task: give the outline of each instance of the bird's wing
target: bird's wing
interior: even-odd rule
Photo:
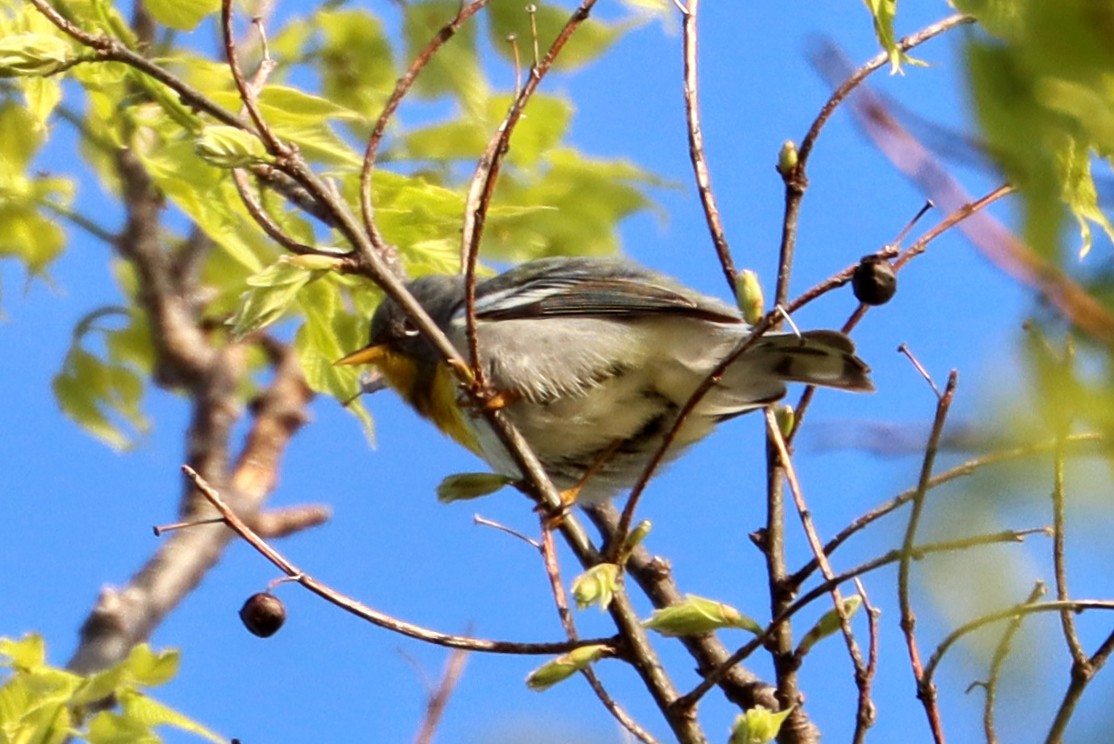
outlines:
[[[570,316],[592,316],[596,317],[664,315],[690,317],[722,323],[742,323],[738,312],[726,304],[683,287],[667,277],[618,260],[584,259],[555,259],[530,262],[477,286],[476,314],[478,319],[487,321]]]

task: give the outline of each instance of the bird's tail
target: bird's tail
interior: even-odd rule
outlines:
[[[855,346],[852,340],[841,332],[829,330],[806,331],[799,336],[792,334],[781,334],[765,337],[757,344],[752,352],[746,352],[743,356],[754,356],[754,362],[763,361],[774,375],[787,382],[797,382],[859,392],[873,391],[874,387],[869,377],[870,367],[855,354]]]
[[[785,393],[785,383],[792,382],[863,392],[873,391],[874,387],[870,379],[868,365],[856,355],[854,343],[844,333],[828,330],[818,330],[795,334],[768,334],[746,351],[724,373],[719,383],[709,394],[705,412],[714,415],[729,416],[759,407],[782,397]]]

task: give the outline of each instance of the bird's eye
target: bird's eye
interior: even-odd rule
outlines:
[[[417,326],[411,318],[405,318],[401,325],[401,334],[405,337],[410,338],[417,337],[420,333],[420,332]]]

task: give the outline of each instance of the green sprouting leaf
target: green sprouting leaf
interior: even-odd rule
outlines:
[[[876,37],[882,49],[886,52],[890,63],[891,73],[900,73],[902,64],[909,64],[921,66],[926,65],[923,61],[913,58],[898,48],[894,25],[897,8],[897,0],[863,0],[871,15]]]
[[[64,179],[28,173],[42,140],[43,131],[31,113],[10,97],[0,105],[0,257],[12,257],[21,262],[31,276],[42,276],[64,249],[66,235],[51,209],[66,210],[73,197],[73,183]]]
[[[513,52],[507,40],[512,34],[516,40],[520,64],[526,69],[533,63],[533,27],[537,28],[537,38],[540,56],[545,55],[549,47],[568,22],[573,10],[548,3],[525,3],[520,0],[492,0],[488,6],[491,21],[489,27],[492,46],[513,62]],[[554,68],[568,70],[579,68],[596,60],[613,44],[623,31],[623,26],[613,25],[590,17],[580,23],[554,62]],[[526,10],[531,4],[535,9],[533,15]]]
[[[727,604],[689,594],[683,601],[665,608],[655,610],[651,618],[643,622],[643,626],[669,637],[705,634],[723,628],[738,628],[747,630],[758,635],[763,629],[752,619]]]
[[[617,225],[623,218],[652,206],[643,187],[658,183],[644,171],[626,162],[591,159],[571,149],[556,148],[545,156],[544,177],[524,178],[505,177],[497,190],[495,200],[499,205],[527,205],[550,208],[519,217],[490,215],[483,244],[485,255],[503,260],[521,261],[542,256],[567,254],[586,255],[602,255],[616,252],[619,248]]]
[[[46,665],[42,638],[30,635],[18,641],[0,637],[0,658],[10,658],[11,674],[0,675],[0,742],[16,744],[60,744],[75,737],[96,744],[157,744],[160,740],[153,730],[158,727],[170,726],[216,742],[227,741],[197,722],[139,692],[136,687],[163,684],[177,673],[178,652],[153,652],[144,644],[133,649],[127,658],[108,669],[85,677]],[[102,711],[85,720],[87,712],[80,709],[108,697],[115,697],[121,712]]]
[[[278,138],[297,145],[303,156],[310,160],[355,169],[362,165],[362,153],[357,154],[350,145],[337,135],[329,123],[335,120],[362,122],[363,118],[359,113],[321,97],[283,86],[267,86],[260,95],[258,104],[261,116]],[[239,105],[238,95],[227,91],[215,92],[212,97],[227,108],[234,108]]]
[[[757,705],[736,717],[728,744],[766,744],[775,740],[784,721],[793,710],[792,706],[780,712],[774,712],[761,705]]]
[[[543,157],[559,144],[567,132],[573,113],[573,105],[567,101],[553,96],[537,95],[530,100],[512,135],[508,159],[511,164],[529,168],[535,167]],[[488,118],[492,128],[504,117],[512,102],[511,96],[493,96],[490,102]]]
[[[1100,227],[1111,241],[1114,241],[1114,225],[1106,214],[1100,209],[1098,193],[1092,173],[1090,152],[1080,143],[1074,140],[1061,162],[1061,179],[1063,187],[1063,200],[1075,218],[1080,232],[1081,244],[1078,253],[1080,258],[1086,257],[1092,246],[1092,223]]]
[[[61,70],[74,57],[72,44],[57,35],[44,33],[14,33],[0,38],[0,77],[41,76],[51,75]]]
[[[575,578],[570,587],[570,591],[577,603],[579,609],[584,609],[595,604],[602,611],[606,610],[619,587],[620,565],[613,563],[600,563],[590,568]]]
[[[588,667],[592,663],[604,657],[610,651],[606,646],[598,645],[590,645],[577,648],[570,652],[557,657],[531,672],[527,677],[526,683],[529,688],[535,691],[543,691],[568,678],[577,672]]]
[[[797,655],[803,655],[809,652],[819,641],[840,631],[842,625],[839,611],[833,608],[824,613],[816,623],[802,638],[797,651]],[[849,618],[853,617],[862,605],[862,597],[857,594],[842,599],[841,608],[844,615]]]
[[[70,701],[75,705],[88,705],[105,699],[114,694],[126,677],[126,671],[119,663],[110,668],[92,674],[85,678],[73,695]]]
[[[470,500],[478,498],[494,493],[507,485],[511,481],[507,476],[491,473],[459,473],[447,476],[440,482],[436,489],[438,501],[445,504],[463,500]]]
[[[475,25],[470,23],[461,27],[453,37],[440,48],[415,82],[414,91],[419,95],[430,98],[448,94],[457,97],[472,115],[481,115],[489,89],[477,56]],[[406,43],[406,59],[413,59],[456,14],[460,7],[459,0],[420,0],[406,4],[403,30]]]
[[[190,31],[203,19],[208,15],[216,12],[220,7],[220,0],[146,0],[145,7],[158,22],[172,28],[184,31]]]
[[[290,308],[300,290],[312,281],[322,276],[324,272],[310,271],[293,264],[285,256],[246,280],[250,288],[241,295],[240,304],[235,314],[228,322],[232,327],[232,334],[238,338],[272,324],[284,316]]]
[[[6,200],[11,188],[9,182],[13,180],[14,174],[19,173],[22,177],[24,172],[31,163],[43,141],[43,132],[34,125],[34,119],[26,109],[13,100],[7,99],[0,106],[0,159],[5,165],[5,169],[0,172],[0,182],[4,183],[4,195]]]
[[[1065,218],[1070,211],[1079,224],[1083,254],[1089,247],[1093,224],[1111,234],[1111,220],[1099,210],[1090,168],[1094,162],[1114,158],[1114,89],[1110,84],[1114,70],[1114,49],[1102,24],[1095,22],[1094,4],[1086,0],[1065,0],[1053,4],[1034,0],[964,0],[957,4],[961,10],[973,13],[988,32],[999,38],[984,42],[973,36],[967,43],[967,60],[975,110],[992,154],[1021,195],[1026,241],[1045,257],[1059,258]]]

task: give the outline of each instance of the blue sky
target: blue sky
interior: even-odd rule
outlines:
[[[66,661],[80,623],[102,585],[121,585],[157,545],[150,525],[173,521],[187,412],[183,399],[155,391],[146,402],[156,427],[135,451],[118,455],[87,436],[59,414],[49,391],[77,318],[115,300],[104,247],[78,234],[52,273],[52,283],[27,286],[18,269],[4,265],[0,368],[6,400],[0,411],[0,465],[5,518],[0,523],[0,634],[44,633],[55,662]],[[311,574],[381,610],[443,631],[519,640],[555,639],[561,635],[541,565],[531,550],[501,532],[473,525],[473,513],[532,533],[537,526],[526,501],[509,490],[479,502],[439,506],[432,491],[443,475],[480,469],[480,464],[384,392],[367,402],[376,420],[377,447],[369,448],[355,421],[329,399],[313,402],[313,422],[292,442],[273,505],[326,502],[335,510],[331,523],[280,542],[278,547]],[[271,566],[244,544],[235,544],[220,565],[155,634],[153,645],[183,650],[182,672],[160,698],[227,735],[249,742],[408,741],[425,705],[423,674],[436,679],[446,653],[365,625],[291,585],[279,590],[290,615],[283,632],[266,641],[248,636],[235,616],[241,602],[275,577]],[[868,15],[859,3],[707,3],[701,11],[701,92],[704,132],[714,184],[737,265],[754,268],[772,292],[782,205],[782,185],[773,167],[782,141],[801,138],[828,92],[805,58],[811,38],[829,35],[858,62],[876,53]],[[870,314],[855,335],[879,391],[869,396],[822,392],[809,415],[813,424],[851,436],[874,423],[895,424],[918,436],[930,422],[935,399],[895,347],[906,342],[940,384],[953,367],[962,373],[954,420],[970,420],[1021,383],[1011,365],[1029,297],[990,267],[962,240],[946,236],[901,274],[897,299]],[[626,255],[713,294],[725,293],[692,182],[684,135],[679,36],[650,23],[627,34],[600,63],[577,75],[551,77],[542,89],[568,92],[577,103],[572,142],[593,155],[629,158],[680,187],[656,191],[665,219],[643,214],[622,226]],[[730,423],[655,480],[642,502],[643,515],[655,524],[647,547],[671,560],[682,590],[723,599],[762,620],[768,615],[761,558],[745,536],[762,523],[761,419],[753,415]],[[795,294],[892,239],[924,201],[856,132],[846,115],[836,114],[812,159],[793,285]],[[521,684],[538,659],[472,656],[442,725],[439,742],[619,742],[622,735],[580,679],[538,695]],[[805,433],[796,462],[821,533],[829,536],[851,518],[914,483],[920,459],[828,449]],[[883,611],[883,659],[876,693],[879,715],[874,741],[929,740],[898,632],[893,571],[879,573],[866,584]],[[917,51],[933,65],[874,82],[916,111],[955,127],[967,123],[957,70],[959,33]],[[847,740],[854,692],[841,642],[819,647],[802,672],[808,708],[832,741]],[[943,672],[945,723],[961,742],[977,732],[980,694],[959,692],[985,671],[962,661],[962,649]],[[664,739],[669,736],[631,672],[605,663],[602,678],[633,714]],[[801,327],[839,326],[856,305],[848,290],[831,294],[794,318]],[[881,525],[835,557],[845,568],[898,544],[902,522]],[[902,6],[898,29],[905,34],[951,12],[943,1]],[[701,711],[710,736],[725,738],[732,712],[712,693]],[[1004,720],[1004,732],[1022,735],[1046,724],[1048,710],[1035,708]],[[696,682],[675,642],[658,644],[683,689]],[[942,628],[932,601],[919,606],[924,645],[930,647]],[[608,633],[606,617],[593,610],[578,616],[582,634]],[[962,173],[976,194],[993,182],[986,175]],[[803,542],[794,537],[794,566],[807,559]],[[90,189],[82,206],[101,208]],[[566,580],[575,571],[565,555]]]

